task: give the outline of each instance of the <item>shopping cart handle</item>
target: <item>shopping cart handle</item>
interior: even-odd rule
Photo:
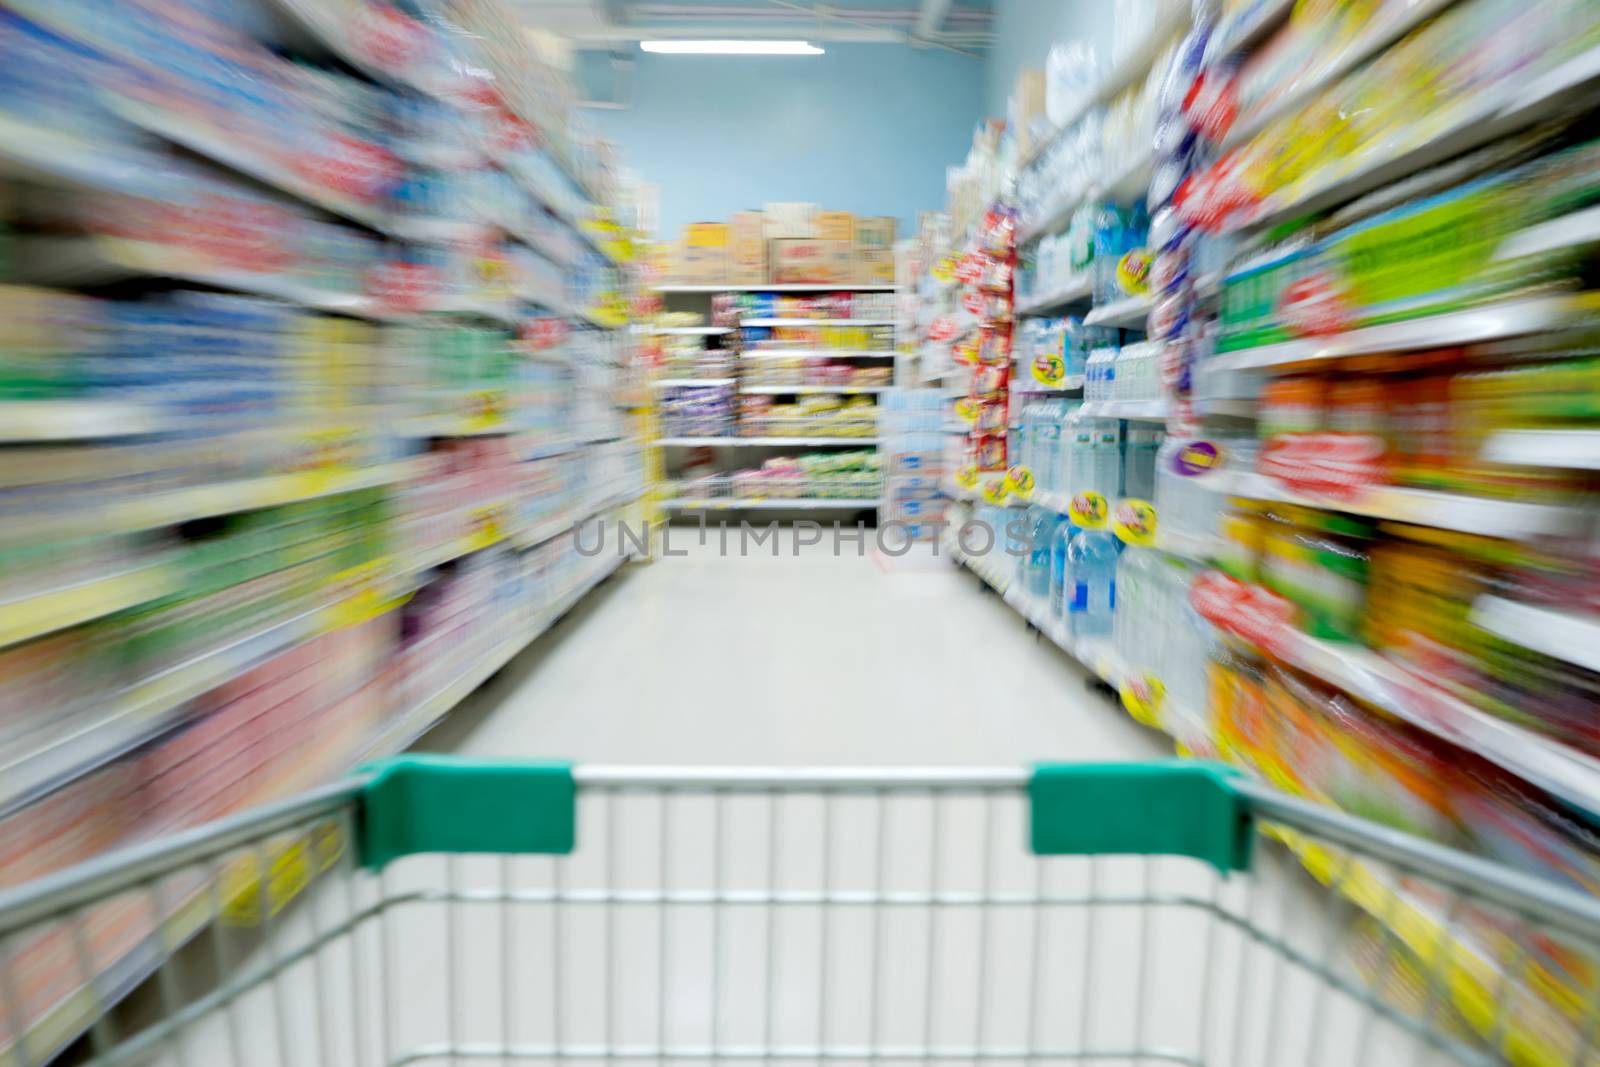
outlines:
[[[575,786],[570,764],[561,762],[467,760],[451,757],[415,755],[392,758],[363,768],[370,776],[361,791],[359,849],[362,865],[379,870],[394,858],[421,853],[567,854],[573,850],[575,839]]]
[[[1043,764],[1036,766],[1029,783],[1031,848],[1038,855],[1094,855],[1127,854],[1188,856],[1208,862],[1222,872],[1248,869],[1252,836],[1248,800],[1231,785],[1239,772],[1221,765],[1191,760],[1119,764],[1089,763]]]

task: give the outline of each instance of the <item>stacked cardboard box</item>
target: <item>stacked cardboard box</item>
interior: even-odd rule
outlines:
[[[821,211],[812,203],[767,203],[760,212],[735,212],[726,223],[696,223],[685,225],[681,241],[670,247],[668,277],[678,284],[746,286],[795,283],[838,285],[895,283],[895,219],[891,217],[856,216],[849,212]]]

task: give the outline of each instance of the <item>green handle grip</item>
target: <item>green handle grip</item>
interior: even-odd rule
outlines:
[[[573,851],[576,833],[575,786],[569,763],[521,761],[491,761],[415,755],[394,758],[362,768],[372,775],[363,788],[358,842],[361,864],[375,870],[400,857],[420,853],[566,854]]]
[[[1031,849],[1038,855],[1094,855],[1129,854],[1189,856],[1210,863],[1222,873],[1248,869],[1252,836],[1247,801],[1231,784],[1238,772],[1216,764],[1187,759],[1127,764],[1041,764],[1036,767],[1029,784]]]

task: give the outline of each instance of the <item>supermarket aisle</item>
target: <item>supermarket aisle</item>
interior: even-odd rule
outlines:
[[[1002,764],[1047,759],[1139,759],[1171,754],[1164,739],[1138,726],[1085,684],[1087,674],[1049,642],[1036,642],[1019,617],[992,595],[980,595],[975,577],[952,567],[887,573],[870,555],[834,558],[828,544],[772,558],[768,547],[745,558],[720,556],[714,531],[704,550],[686,528],[671,544],[689,555],[626,569],[421,742],[421,749],[476,755],[556,757],[605,762],[748,764]]]

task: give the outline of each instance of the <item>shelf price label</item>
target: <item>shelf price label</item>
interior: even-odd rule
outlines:
[[[1118,502],[1112,513],[1111,524],[1113,533],[1126,544],[1142,547],[1148,547],[1154,544],[1157,534],[1157,513],[1152,503],[1135,498],[1126,498]]]
[[[1036,356],[1031,365],[1033,378],[1038,383],[1051,388],[1059,387],[1066,378],[1066,365],[1061,352],[1051,351]]]
[[[1004,504],[1009,494],[1008,480],[1005,474],[985,479],[982,488],[982,495],[985,501],[992,505],[999,506]]]
[[[1108,521],[1108,502],[1102,494],[1092,491],[1085,491],[1074,495],[1069,502],[1068,509],[1070,521],[1075,525],[1085,529],[1104,529]]]
[[[1270,438],[1262,448],[1259,470],[1294,492],[1340,500],[1352,500],[1385,480],[1383,461],[1387,446],[1382,438],[1369,434],[1325,433],[1285,433]]]
[[[949,283],[955,280],[959,257],[954,253],[947,253],[936,260],[930,272],[935,279],[943,283]]]
[[[1166,690],[1163,682],[1153,674],[1147,674],[1131,677],[1122,682],[1119,693],[1122,704],[1132,717],[1145,725],[1161,729]]]
[[[966,464],[957,469],[955,478],[959,486],[966,489],[971,489],[976,486],[978,478],[978,471],[976,466],[972,464]]]
[[[1031,498],[1036,486],[1035,478],[1031,469],[1023,465],[1015,465],[1008,469],[1006,476],[1006,484],[1009,492],[1025,500]]]
[[[1276,655],[1281,655],[1294,630],[1295,607],[1289,601],[1259,586],[1240,581],[1214,569],[1203,574],[1190,586],[1190,601],[1196,612],[1220,629]]]
[[[1221,460],[1221,452],[1217,445],[1209,441],[1201,440],[1193,440],[1184,444],[1173,457],[1172,464],[1174,472],[1183,477],[1199,477],[1211,472],[1217,468]]]

